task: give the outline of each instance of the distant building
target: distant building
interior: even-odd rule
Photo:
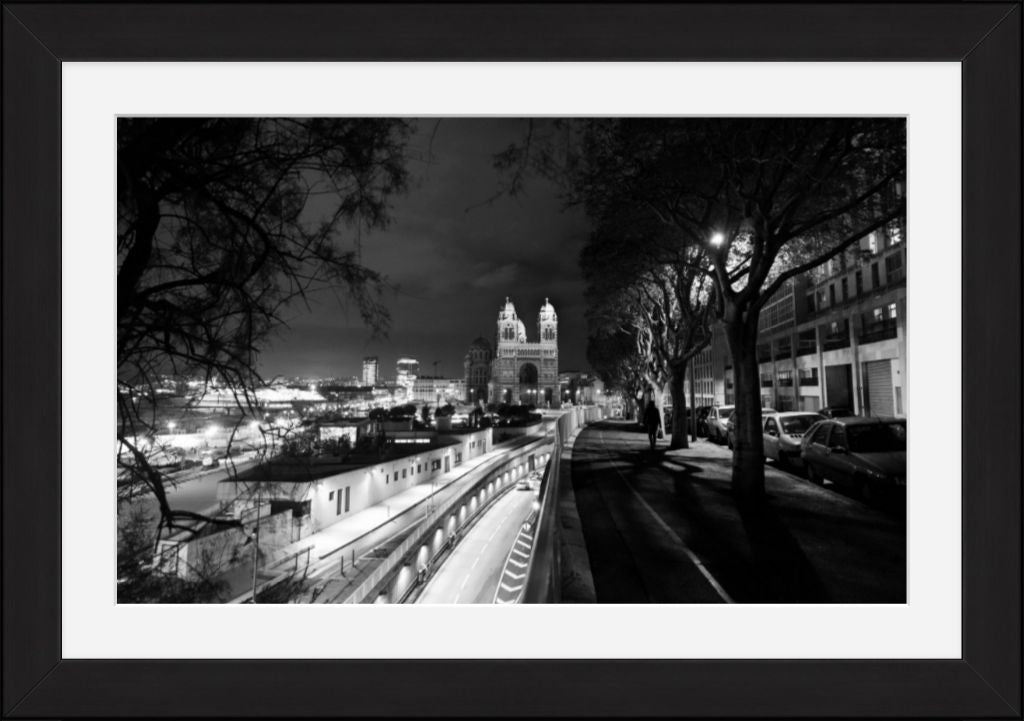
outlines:
[[[485,338],[479,337],[471,343],[464,362],[465,380],[464,380],[466,391],[465,400],[469,403],[475,405],[478,401],[489,402],[488,388],[491,378],[491,365],[494,355],[491,344]]]
[[[413,390],[416,379],[419,374],[419,363],[416,359],[410,358],[399,358],[396,365],[396,385],[404,391],[404,396],[407,401],[411,401],[413,397]]]
[[[374,386],[378,384],[379,366],[378,358],[375,356],[363,358],[362,373],[362,385],[367,386]]]
[[[467,393],[464,379],[452,379],[428,376],[418,376],[413,384],[412,402],[432,405],[442,405],[449,403],[461,402]]]
[[[540,407],[558,407],[560,403],[558,371],[558,322],[555,310],[547,298],[539,311],[537,324],[539,341],[531,343],[527,339],[525,324],[518,318],[514,305],[508,297],[499,313],[497,323],[497,348],[491,364],[491,378],[487,394],[493,403],[534,404]]]

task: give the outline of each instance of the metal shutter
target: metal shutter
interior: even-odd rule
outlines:
[[[881,361],[872,361],[864,363],[864,374],[866,386],[867,406],[867,414],[874,416],[890,416],[894,415],[891,363],[890,359]]]

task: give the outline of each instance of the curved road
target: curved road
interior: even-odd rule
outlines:
[[[513,487],[494,503],[454,548],[451,554],[431,578],[415,602],[422,604],[450,604],[493,603],[498,584],[505,562],[520,529],[532,511],[533,503],[537,497],[537,490],[524,491]]]

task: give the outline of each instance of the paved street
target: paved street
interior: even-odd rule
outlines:
[[[664,440],[652,454],[643,431],[633,422],[607,421],[589,426],[577,437],[572,456],[572,486],[593,581],[594,600],[603,603],[698,603],[905,602],[906,558],[905,519],[891,509],[874,508],[770,465],[766,467],[767,505],[761,513],[740,512],[733,500],[730,484],[731,451],[700,439],[688,450],[668,451]]]
[[[457,544],[451,554],[428,582],[416,602],[424,604],[492,603],[505,561],[520,529],[532,511],[532,506],[537,497],[537,490],[521,491],[514,487],[497,500]]]

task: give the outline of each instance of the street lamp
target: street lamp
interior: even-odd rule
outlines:
[[[724,237],[722,233],[714,233],[711,238],[710,242],[712,246],[717,247],[721,246],[724,242]]]

